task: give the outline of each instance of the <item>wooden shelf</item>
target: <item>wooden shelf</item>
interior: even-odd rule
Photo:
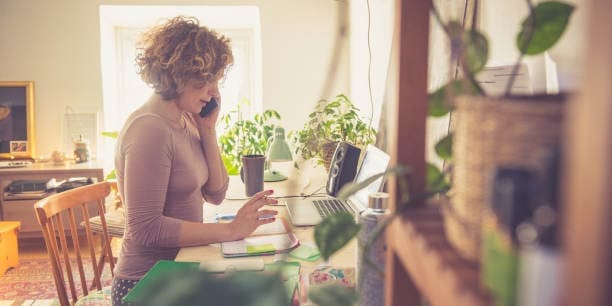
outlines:
[[[391,252],[395,253],[401,263],[409,274],[412,281],[422,296],[433,306],[451,305],[460,306],[483,306],[491,304],[491,297],[482,291],[479,281],[479,266],[475,264],[462,259],[454,250],[447,240],[444,233],[444,227],[439,203],[429,203],[425,207],[412,210],[403,217],[395,220],[387,230],[387,242]]]

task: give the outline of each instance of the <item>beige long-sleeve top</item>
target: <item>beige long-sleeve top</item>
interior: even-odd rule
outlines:
[[[115,276],[122,279],[140,279],[159,259],[173,260],[179,249],[179,234],[181,221],[203,222],[203,201],[219,202],[224,198],[227,187],[211,192],[204,187],[208,179],[209,174],[198,131],[192,118],[185,113],[181,114],[184,124],[174,124],[156,113],[134,113],[125,125],[119,136],[115,154],[115,163],[118,187],[126,209],[126,227],[121,251],[115,271]]]

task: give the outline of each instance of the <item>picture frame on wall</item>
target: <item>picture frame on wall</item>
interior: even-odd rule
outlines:
[[[34,104],[34,81],[0,81],[0,159],[33,159],[35,155]]]

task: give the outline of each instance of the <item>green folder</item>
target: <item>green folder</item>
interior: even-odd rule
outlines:
[[[290,301],[292,300],[294,293],[298,286],[299,280],[299,274],[301,265],[297,262],[277,261],[277,262],[266,264],[265,265],[264,271],[272,273],[276,272],[280,272],[284,280],[285,289]]]
[[[123,302],[128,303],[135,303],[142,299],[144,291],[146,293],[146,289],[151,283],[157,279],[163,278],[165,274],[179,270],[199,270],[199,262],[181,262],[166,260],[160,260],[146,274],[123,298]]]
[[[198,270],[200,265],[199,262],[181,262],[165,260],[159,260],[147,273],[123,298],[123,302],[130,304],[137,303],[142,300],[147,291],[147,289],[153,283],[159,279],[165,278],[168,273],[177,271],[178,270]],[[278,262],[270,263],[265,265],[265,271],[270,273],[279,272],[282,274],[286,292],[290,300],[291,300],[297,287],[299,279],[300,264],[296,262],[284,262],[280,261]]]

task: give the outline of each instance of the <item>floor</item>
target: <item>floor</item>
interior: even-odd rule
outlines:
[[[32,259],[47,258],[47,253],[44,241],[42,238],[29,238],[27,239],[20,239],[18,243],[19,247],[19,255],[20,259]],[[49,300],[26,300],[22,302],[17,302],[4,300],[0,300],[0,306],[58,306],[58,302],[54,298]],[[113,238],[112,242],[111,242],[113,254],[116,256],[119,252],[121,244],[121,239],[117,238]],[[98,242],[97,244],[96,253],[100,248]],[[86,245],[82,245],[82,247],[86,247]],[[14,269],[20,269],[18,267]]]
[[[19,243],[19,257],[24,259],[31,258],[39,258],[47,256],[44,240],[41,238],[31,238],[29,239],[20,239],[18,243]]]

